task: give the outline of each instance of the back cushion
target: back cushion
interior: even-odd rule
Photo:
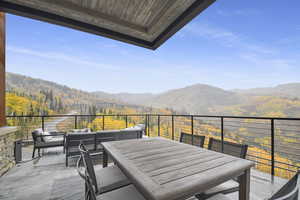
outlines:
[[[242,155],[243,146],[238,144],[228,142],[224,142],[224,153],[233,156],[238,157],[242,157],[241,153]],[[211,150],[217,151],[218,152],[222,152],[222,142],[218,140],[213,140],[212,144],[211,145]]]

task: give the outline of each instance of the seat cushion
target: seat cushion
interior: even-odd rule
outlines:
[[[215,195],[211,197],[208,199],[205,200],[233,200],[231,198],[222,194],[217,194],[219,195]]]
[[[44,131],[46,132],[42,132],[42,136],[44,137],[42,137],[44,142],[62,142],[64,141],[64,137],[61,135],[56,136],[51,134],[50,132]]]
[[[100,169],[95,171],[97,182],[97,183],[99,190],[99,194],[107,192],[130,184],[130,182],[128,179],[116,165],[115,165],[113,166],[112,166]]]
[[[142,195],[142,194],[138,192],[136,188],[132,185],[128,185],[128,186],[123,187],[119,189],[114,190],[110,192],[105,193],[97,196],[97,200],[134,200],[146,200]]]
[[[221,192],[222,194],[222,191],[226,191],[232,189],[237,188],[239,187],[239,183],[233,180],[229,180],[229,181],[223,183],[219,185],[204,192],[206,196],[207,195],[212,194],[219,193]]]

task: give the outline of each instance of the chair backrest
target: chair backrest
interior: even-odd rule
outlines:
[[[280,189],[268,200],[299,200],[300,196],[299,194],[300,182],[300,176],[299,178],[300,171],[298,171],[296,175],[291,179]]]
[[[80,144],[79,147],[80,154],[80,158],[82,159],[85,170],[86,173],[91,181],[92,186],[93,185],[95,192],[98,192],[98,188],[97,181],[94,168],[93,162],[89,153],[86,149],[84,145],[82,144]]]
[[[203,147],[204,145],[205,140],[205,136],[195,135],[190,134],[183,132],[181,132],[180,138],[180,142],[196,146]]]
[[[119,140],[135,139],[138,139],[142,137],[142,130],[140,129],[128,129],[126,130],[121,130],[119,134],[118,134],[116,139]]]
[[[79,175],[83,180],[84,178],[85,184],[85,200],[96,200],[96,193],[95,191],[96,187],[93,183],[92,179],[86,169],[86,165],[83,160],[84,160],[83,156],[81,153],[80,157],[77,162],[77,171]],[[85,168],[84,173],[82,173],[81,168],[82,163],[84,163]]]
[[[91,150],[95,150],[96,148],[96,134],[94,133],[68,133],[66,137],[66,146],[67,154],[69,151],[74,152],[78,152],[78,147],[80,144],[84,144],[86,149]]]
[[[39,142],[43,142],[42,133],[43,132],[39,129],[37,129],[32,132],[32,136],[34,143]]]
[[[120,133],[120,130],[107,130],[105,131],[100,131],[96,133],[96,137],[97,143],[105,142],[114,141],[116,140],[116,135]]]
[[[248,145],[243,144],[239,144],[226,141],[224,141],[223,146],[223,153],[233,156],[245,159],[247,154]],[[210,138],[209,142],[208,149],[211,150],[219,152],[222,152],[222,142],[223,141],[212,138]]]

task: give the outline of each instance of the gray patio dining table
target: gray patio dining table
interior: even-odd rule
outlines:
[[[239,200],[249,200],[250,184],[250,169],[254,164],[253,162],[224,154],[162,138],[159,137],[155,138],[151,138],[132,140],[127,140],[108,142],[103,143],[104,151],[103,167],[107,167],[107,161],[108,155],[116,163],[123,172],[143,195],[146,199],[153,200],[175,200],[187,198],[205,191],[229,180],[233,178],[239,177],[240,186],[239,195]]]

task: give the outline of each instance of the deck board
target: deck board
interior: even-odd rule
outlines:
[[[41,158],[30,161],[32,147],[23,148],[23,156],[24,160],[29,159],[29,161],[23,163],[13,168],[6,174],[0,178],[0,200],[81,200],[84,189],[84,184],[77,174],[77,172],[74,166],[76,159],[70,159],[70,167],[66,168],[65,165],[65,158],[61,148],[52,149],[47,151]],[[287,181],[277,177],[274,178],[274,183],[271,182],[271,176],[267,174],[251,169],[251,192],[250,196],[251,200],[261,200],[269,196],[273,193],[282,185]],[[238,193],[234,193],[230,195],[233,199],[238,199]],[[96,168],[101,168],[102,166],[98,164]]]

